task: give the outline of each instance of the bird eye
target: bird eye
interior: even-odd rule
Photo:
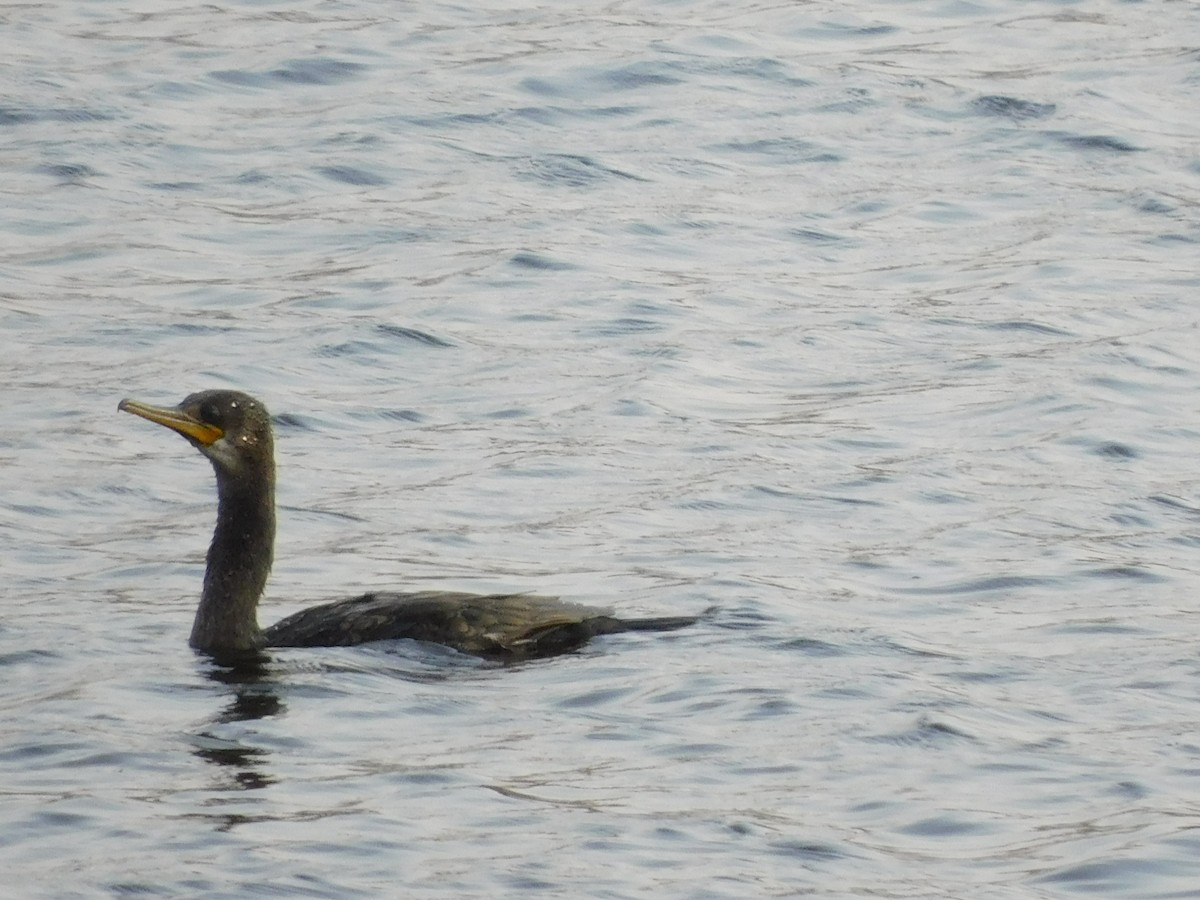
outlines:
[[[198,411],[200,419],[208,424],[217,424],[221,417],[221,411],[215,402],[209,401],[205,401],[200,407]]]

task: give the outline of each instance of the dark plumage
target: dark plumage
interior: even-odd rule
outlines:
[[[269,415],[262,403],[241,392],[218,390],[192,394],[174,408],[158,407],[126,399],[118,407],[178,432],[212,461],[218,485],[218,515],[208,555],[203,589],[189,641],[194,648],[213,653],[236,653],[268,647],[346,646],[381,640],[409,638],[446,645],[470,654],[510,661],[567,652],[597,635],[636,630],[673,630],[696,622],[693,616],[621,619],[599,609],[528,594],[481,595],[454,592],[372,593],[310,607],[263,630],[257,625],[257,606],[271,568],[275,530],[273,438]]]

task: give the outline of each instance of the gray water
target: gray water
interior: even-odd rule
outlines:
[[[0,315],[4,424],[0,437],[0,860],[11,897],[143,896],[1178,897],[1200,894],[1200,490],[1195,459],[1200,428],[1200,6],[1186,2],[1053,2],[464,4],[381,2],[175,4],[137,1],[0,7]],[[415,643],[278,652],[257,672],[231,673],[185,646],[214,512],[211,468],[178,437],[115,410],[124,395],[164,404],[216,385],[254,392],[275,412],[282,520],[264,624],[322,598],[382,587],[541,591],[640,615],[714,611],[684,632],[607,637],[568,657],[503,669]]]

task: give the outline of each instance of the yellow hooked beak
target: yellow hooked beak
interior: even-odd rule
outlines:
[[[153,422],[167,427],[205,446],[209,446],[224,436],[224,429],[202,422],[190,414],[178,408],[160,407],[125,398],[118,405],[118,410],[129,412]]]

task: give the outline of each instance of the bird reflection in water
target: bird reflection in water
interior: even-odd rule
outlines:
[[[212,717],[209,724],[219,726],[231,723],[253,721],[280,715],[287,708],[274,689],[274,682],[270,669],[270,657],[261,653],[245,653],[213,660],[205,674],[209,680],[233,692],[225,707]],[[275,783],[276,779],[263,771],[271,753],[266,748],[246,745],[244,731],[236,741],[207,729],[195,733],[193,754],[206,762],[220,766],[233,780],[237,787],[246,790],[260,789]],[[232,819],[245,819],[240,816],[221,816],[230,819],[229,825],[238,824]]]

